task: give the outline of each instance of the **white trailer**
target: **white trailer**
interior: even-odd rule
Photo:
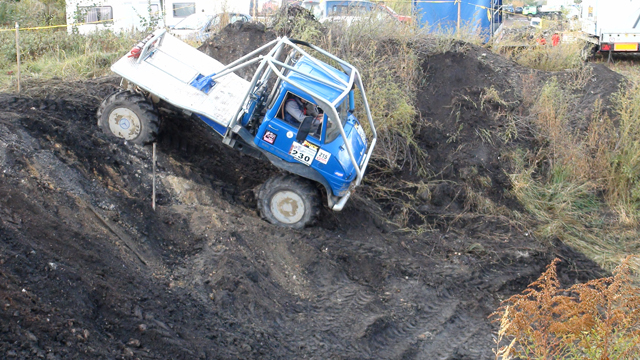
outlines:
[[[252,4],[257,4],[258,0],[164,0],[164,18],[166,26],[170,27],[174,26],[183,19],[192,14],[201,12],[213,15],[225,12],[232,12],[252,15],[251,10]]]
[[[640,49],[640,0],[585,0],[582,4],[582,31],[586,40],[595,45],[596,49],[605,52],[638,52]]]
[[[161,0],[105,0],[101,1],[91,0],[67,0],[66,4],[67,24],[68,32],[77,31],[82,34],[93,32],[97,30],[102,30],[109,29],[115,32],[136,30],[141,31],[145,30],[149,27],[163,27],[161,5]]]
[[[247,14],[252,14],[252,6],[257,8],[259,0],[96,0],[66,0],[67,23],[69,32],[76,30],[82,34],[104,29],[109,29],[115,32],[136,30],[140,31],[147,30],[149,24],[154,24],[153,28],[172,27],[188,16],[198,12],[209,14],[216,14],[224,12],[233,12]]]

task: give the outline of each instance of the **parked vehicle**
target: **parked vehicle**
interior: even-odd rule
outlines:
[[[514,11],[517,14],[522,14],[523,12],[523,7],[516,7]]]
[[[335,211],[342,210],[354,190],[360,185],[377,140],[376,131],[359,71],[349,63],[309,43],[286,38],[278,38],[226,66],[162,30],[155,32],[137,45],[110,68],[123,78],[121,90],[104,99],[97,112],[98,124],[104,132],[113,137],[137,144],[154,142],[159,130],[159,117],[157,109],[167,103],[197,117],[221,136],[223,143],[249,156],[269,162],[288,174],[273,177],[265,182],[257,193],[259,211],[267,221],[283,227],[301,228],[313,222],[319,211],[321,195],[318,188],[324,188],[328,206]],[[302,100],[318,105],[323,121],[314,129],[318,119],[308,115],[301,123],[287,121],[285,103]],[[252,64],[259,64],[251,81],[244,80],[233,72]],[[321,54],[339,67],[335,67],[309,54],[309,50]],[[367,120],[370,136],[367,136],[356,115]],[[359,102],[356,108],[356,91]]]
[[[235,22],[249,22],[253,19],[250,15],[237,13],[222,13],[213,15],[202,13],[197,13],[189,16],[170,29],[171,33],[180,38],[186,40],[192,40],[205,41],[210,35],[210,33],[218,27],[222,27]]]
[[[312,12],[316,19],[321,22],[332,21],[342,21],[348,24],[364,16],[370,15],[374,10],[378,9],[377,5],[373,2],[361,0],[332,1],[318,0],[306,0],[302,2],[302,7]]]
[[[86,34],[99,30],[111,30],[116,32],[136,30],[141,31],[147,30],[149,26],[163,27],[161,5],[160,0],[141,0],[125,3],[118,0],[105,0],[100,2],[98,6],[94,0],[67,0],[66,4],[67,24],[69,33],[76,31],[82,34]]]
[[[582,4],[582,32],[588,44],[584,51],[597,50],[605,52],[639,52],[640,34],[640,0],[585,0]]]
[[[257,11],[257,0],[251,0],[216,1],[208,0],[161,0],[164,7],[164,19],[168,27],[174,26],[187,17],[191,15],[199,13],[216,14],[225,12],[232,13],[252,14],[254,10]],[[119,2],[126,2],[121,0]]]
[[[386,5],[382,3],[378,3],[378,8],[384,12],[390,15],[397,20],[402,23],[408,24],[412,23],[412,18],[411,16],[401,15],[397,14],[393,9]]]
[[[504,5],[502,8],[502,12],[505,19],[507,19],[514,15],[514,9],[513,5],[509,5]]]
[[[538,29],[542,29],[542,19],[538,17],[532,17],[530,21],[530,26]]]
[[[558,5],[542,5],[540,6],[524,6],[522,14],[531,17],[537,17],[553,19],[561,19],[565,10],[564,6]]]

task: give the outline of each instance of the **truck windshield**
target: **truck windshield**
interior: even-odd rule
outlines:
[[[333,120],[327,117],[328,119],[328,125],[326,133],[325,143],[329,143],[333,141],[340,135],[340,131],[338,125],[334,124]],[[348,117],[349,104],[348,97],[345,97],[341,103],[336,109],[343,127],[346,123],[347,115]]]

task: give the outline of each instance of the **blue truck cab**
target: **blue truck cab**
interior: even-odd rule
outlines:
[[[337,76],[347,82],[349,76],[325,64],[325,69],[319,67],[309,59],[303,56],[293,66],[300,72],[288,72],[287,78],[310,89],[329,103],[338,103],[335,107],[336,118],[326,109],[326,105],[318,104],[312,96],[288,82],[280,82],[278,91],[270,108],[267,109],[264,119],[257,132],[254,141],[257,146],[291,163],[301,163],[320,173],[329,186],[328,192],[337,197],[345,196],[349,190],[349,186],[356,176],[356,170],[350,159],[346,149],[345,140],[340,135],[338,121],[340,121],[346,135],[346,141],[350,144],[357,164],[361,165],[366,155],[367,139],[364,130],[355,115],[354,89],[343,95],[341,91],[313,80],[304,75],[314,75],[330,82],[340,85],[332,76]],[[315,104],[323,115],[323,122],[311,131],[301,143],[297,141],[298,133],[301,123],[286,121],[286,103],[296,97]],[[327,71],[333,71],[331,75]]]

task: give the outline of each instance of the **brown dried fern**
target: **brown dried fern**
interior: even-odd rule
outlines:
[[[583,284],[577,284],[568,289],[561,289],[557,278],[556,265],[560,260],[556,259],[548,266],[544,273],[521,294],[517,294],[506,300],[492,316],[500,318],[494,321],[501,321],[500,336],[515,339],[515,346],[509,346],[510,355],[531,359],[595,359],[606,360],[639,358],[640,350],[640,289],[634,284],[629,264],[630,256],[613,272],[615,276],[593,280]]]

